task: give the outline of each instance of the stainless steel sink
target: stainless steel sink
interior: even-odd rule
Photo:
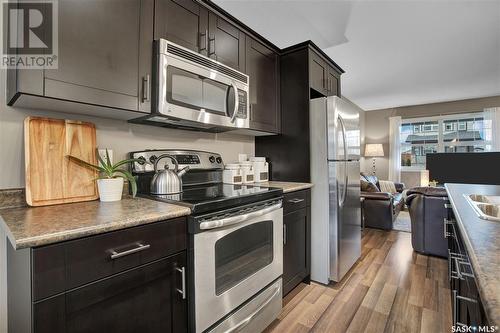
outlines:
[[[471,194],[467,197],[471,200],[478,203],[484,203],[491,204],[500,205],[500,196],[492,196],[477,194]]]
[[[490,217],[497,218],[495,219],[500,219],[500,206],[496,205],[486,204],[478,204],[477,206],[482,213]]]
[[[486,220],[500,222],[500,196],[490,196],[474,194],[469,195],[464,195],[467,200],[471,205],[474,209],[480,218]]]

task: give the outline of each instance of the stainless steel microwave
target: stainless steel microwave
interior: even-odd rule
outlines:
[[[217,132],[249,127],[249,76],[214,60],[166,40],[160,39],[154,43],[155,67],[153,78],[152,111],[150,115],[137,119],[132,122],[148,123],[154,125],[194,129]]]

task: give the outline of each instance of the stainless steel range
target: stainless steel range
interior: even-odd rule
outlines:
[[[191,323],[193,332],[260,332],[276,318],[282,308],[283,225],[282,190],[254,185],[234,185],[222,183],[223,160],[219,154],[200,151],[178,150],[149,150],[130,153],[130,157],[137,158],[154,163],[163,154],[171,155],[177,160],[179,169],[189,166],[182,179],[183,184],[181,193],[166,195],[150,195],[150,184],[154,174],[153,164],[135,163],[132,171],[138,180],[138,194],[152,199],[184,205],[191,207],[192,215],[188,218],[190,237],[190,279]],[[163,159],[157,162],[157,168],[173,167],[171,159]]]

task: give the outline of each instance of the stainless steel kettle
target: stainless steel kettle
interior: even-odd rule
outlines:
[[[189,165],[179,170],[178,162],[174,156],[167,154],[163,154],[158,157],[154,163],[154,169],[155,173],[151,181],[150,188],[151,194],[160,195],[167,195],[181,193],[182,191],[182,182],[181,178],[189,169]],[[158,170],[157,167],[159,160],[164,158],[170,158],[173,162],[175,166],[174,170],[169,169],[168,164],[165,164],[164,170]]]

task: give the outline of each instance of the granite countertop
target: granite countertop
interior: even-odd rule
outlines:
[[[283,193],[287,193],[306,189],[313,187],[312,183],[291,182],[277,181],[268,181],[270,182],[256,183],[256,185],[270,187],[281,188],[283,191]]]
[[[500,325],[500,240],[500,222],[489,221],[479,218],[477,214],[463,195],[475,194],[490,195],[500,195],[500,186],[490,185],[446,184],[445,186],[452,204],[458,226],[467,250],[474,272],[480,296],[488,319],[491,325]]]
[[[0,227],[4,228],[7,236],[15,249],[34,247],[83,237],[173,218],[191,214],[190,208],[141,198],[132,198],[128,197],[116,202],[105,203],[98,201],[93,201],[41,207],[20,207],[0,209]]]

